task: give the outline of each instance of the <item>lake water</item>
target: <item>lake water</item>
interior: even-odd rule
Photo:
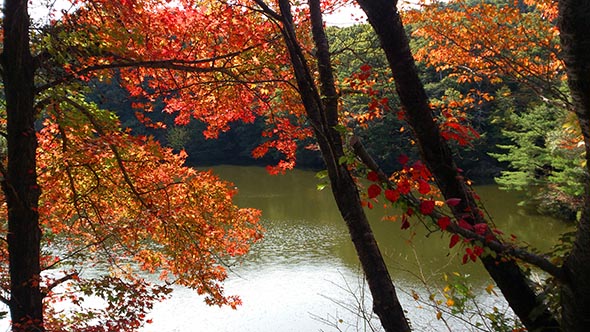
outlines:
[[[241,265],[234,267],[226,286],[228,294],[239,294],[245,304],[236,310],[206,306],[199,297],[190,291],[179,289],[170,300],[157,305],[152,315],[153,324],[146,326],[142,331],[245,331],[260,332],[337,331],[335,324],[343,331],[371,331],[355,311],[360,301],[370,308],[366,298],[362,296],[364,289],[358,261],[344,224],[335,205],[329,187],[322,191],[316,189],[319,182],[314,172],[296,170],[280,176],[268,176],[263,168],[224,166],[214,169],[220,176],[235,183],[239,190],[236,200],[239,205],[258,208],[263,211],[263,223],[267,230],[264,240],[257,244]],[[470,274],[472,282],[484,305],[504,306],[500,298],[488,296],[483,289],[490,284],[489,278],[479,263],[459,264],[456,251],[448,251],[448,237],[436,232],[427,237],[423,227],[402,231],[399,222],[382,221],[383,211],[368,211],[376,236],[385,256],[400,297],[416,331],[433,331],[443,328],[433,309],[412,299],[412,290],[425,299],[428,294],[427,288],[442,284],[442,273],[458,271]],[[494,186],[480,186],[477,190],[498,227],[507,233],[519,234],[520,239],[543,250],[548,249],[557,239],[557,235],[568,228],[564,223],[550,218],[526,215],[517,205],[519,198],[516,194],[500,191]],[[470,330],[458,321],[454,321],[454,331]]]
[[[235,201],[239,206],[260,208],[263,212],[263,224],[267,230],[263,241],[257,244],[240,265],[233,267],[225,286],[227,294],[238,294],[245,303],[236,310],[207,306],[195,292],[182,288],[176,288],[171,299],[157,304],[150,316],[153,322],[143,328],[142,332],[240,331],[244,332],[371,331],[365,320],[360,318],[359,305],[370,309],[370,299],[364,295],[365,289],[356,255],[329,188],[322,191],[315,189],[320,181],[313,172],[295,170],[284,175],[269,176],[263,168],[251,167],[222,166],[214,169],[222,178],[232,181],[240,189]],[[482,306],[506,307],[501,299],[487,294],[484,289],[491,283],[489,278],[479,263],[459,264],[458,251],[448,249],[449,238],[438,233],[427,234],[421,225],[402,232],[399,222],[382,221],[383,209],[368,211],[380,247],[385,256],[401,300],[416,331],[438,331],[446,329],[436,317],[436,311],[413,298],[425,299],[443,283],[442,273],[458,272],[471,275],[470,280]],[[519,234],[520,239],[542,250],[547,250],[568,226],[561,222],[550,218],[526,215],[517,205],[519,198],[517,194],[500,191],[494,186],[479,186],[477,190],[498,227],[508,234]],[[468,331],[473,330],[460,321],[449,319],[454,331]],[[0,326],[0,331],[8,330],[8,323],[5,319]]]

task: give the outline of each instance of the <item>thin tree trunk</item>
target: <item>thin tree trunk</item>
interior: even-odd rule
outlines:
[[[590,174],[590,15],[590,2],[583,0],[559,0],[559,28],[569,86],[576,114],[580,124],[586,150],[586,175]],[[564,331],[588,331],[590,325],[590,179],[585,178],[585,200],[572,251],[564,263],[563,267],[566,277],[566,282],[562,287],[561,299],[562,307],[562,323]]]
[[[27,0],[6,0],[4,10],[4,48],[2,56],[4,91],[6,100],[7,126],[8,163],[2,184],[8,207],[8,233],[7,237],[9,257],[10,291],[9,307],[14,331],[43,331],[43,296],[40,290],[40,244],[41,234],[37,209],[40,191],[37,183],[36,164],[36,133],[34,127],[35,116],[34,111],[34,68],[29,46],[29,17],[27,11]]]
[[[429,105],[429,100],[419,77],[396,5],[396,1],[386,0],[357,0],[366,14],[370,23],[379,37],[391,69],[398,93],[409,123],[412,128],[421,151],[422,159],[431,171],[440,190],[445,198],[461,198],[461,203],[453,208],[454,215],[473,224],[485,222],[483,215],[478,208],[471,190],[466,185],[456,166],[450,149],[442,137]],[[511,307],[529,331],[559,331],[559,324],[545,305],[536,295],[528,280],[515,261],[504,258],[481,257],[485,267],[504,295]],[[466,211],[470,211],[466,219]]]
[[[338,161],[344,155],[341,136],[335,127],[338,123],[338,97],[335,89],[327,40],[323,26],[319,0],[309,0],[312,23],[312,32],[316,48],[316,56],[321,83],[320,92],[318,90],[296,38],[288,0],[279,0],[283,24],[283,34],[289,51],[301,97],[327,167],[333,194],[341,214],[347,226],[372,295],[374,312],[379,316],[383,328],[388,332],[400,332],[411,331],[402,308],[397,298],[396,291],[362,206],[356,184],[347,167]]]

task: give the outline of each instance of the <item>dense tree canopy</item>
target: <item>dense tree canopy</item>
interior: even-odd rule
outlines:
[[[590,216],[588,200],[588,73],[587,10],[578,10],[575,1],[561,1],[559,20],[552,1],[434,3],[404,13],[405,27],[393,0],[358,1],[370,23],[343,29],[325,28],[321,15],[351,1],[237,1],[75,0],[71,11],[52,16],[40,26],[30,26],[26,0],[6,0],[4,8],[2,63],[4,96],[2,186],[6,207],[1,278],[15,331],[71,330],[86,331],[137,330],[153,302],[165,297],[169,289],[146,284],[136,271],[160,272],[162,279],[177,282],[208,296],[208,303],[236,307],[240,299],[224,294],[221,282],[228,276],[223,264],[242,254],[261,236],[257,210],[237,208],[232,202],[233,187],[210,173],[187,168],[184,147],[192,129],[211,139],[240,128],[256,129],[263,139],[240,142],[254,158],[272,156],[271,174],[294,168],[298,149],[304,147],[321,152],[335,199],[349,231],[373,297],[374,309],[387,331],[410,329],[364,211],[382,196],[386,206],[402,207],[402,230],[419,221],[450,236],[449,248],[459,248],[464,262],[481,260],[520,320],[528,329],[581,331],[589,314],[588,251]],[[489,144],[498,145],[489,152],[512,167],[500,179],[506,187],[534,188],[532,199],[558,201],[580,221],[574,247],[560,258],[529,251],[494,227],[470,185],[469,174],[460,168],[462,156],[484,169],[493,162],[479,150]],[[57,299],[53,289],[68,284],[73,290],[64,298],[80,305],[76,292],[95,294],[111,299],[105,310],[69,316],[56,313],[42,303]],[[530,264],[542,269],[563,295],[557,311],[534,290],[524,268]],[[87,281],[78,271],[81,264],[106,264],[116,267],[111,275]],[[176,149],[165,148],[149,135],[156,128],[164,130],[159,139]],[[113,104],[113,94],[126,99],[124,108]],[[371,182],[360,190],[362,176]],[[112,108],[118,108],[124,127]]]

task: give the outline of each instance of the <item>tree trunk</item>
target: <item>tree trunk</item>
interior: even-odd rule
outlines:
[[[380,39],[396,84],[396,88],[408,120],[420,148],[422,159],[431,171],[440,190],[445,198],[460,198],[462,203],[452,208],[455,217],[464,219],[472,224],[485,222],[483,215],[477,206],[472,192],[465,183],[457,169],[450,149],[442,137],[429,105],[429,100],[419,77],[395,2],[390,0],[357,0]],[[493,258],[489,256],[481,259],[485,267],[504,295],[511,307],[529,331],[559,331],[559,324],[532,289],[528,280],[515,261],[504,258]],[[467,218],[465,216],[469,210]]]
[[[7,126],[8,163],[2,184],[8,207],[8,233],[7,237],[9,257],[10,291],[9,307],[14,331],[43,331],[43,296],[40,290],[40,244],[41,234],[37,209],[40,191],[37,183],[36,164],[36,133],[34,127],[35,116],[34,109],[34,68],[29,46],[29,18],[27,10],[27,0],[6,0],[4,11],[4,50],[2,56],[4,91],[6,100]]]
[[[409,325],[396,295],[396,291],[362,206],[356,184],[346,165],[340,164],[339,159],[344,156],[342,139],[339,132],[334,127],[338,125],[338,97],[335,89],[327,40],[323,26],[319,0],[309,0],[312,23],[312,32],[316,48],[316,56],[320,76],[321,94],[318,90],[296,38],[288,0],[279,0],[283,24],[283,33],[291,58],[299,90],[308,118],[311,123],[323,157],[326,163],[332,191],[341,214],[347,226],[372,295],[374,312],[378,315],[385,332],[401,332],[410,331]]]
[[[586,175],[590,174],[590,33],[590,2],[583,0],[559,0],[559,18],[558,22],[569,86],[575,111],[581,127],[586,150]],[[562,322],[564,331],[588,331],[590,323],[590,179],[585,178],[585,200],[572,251],[564,263],[563,267],[566,277],[566,282],[562,287],[561,299],[562,303]]]

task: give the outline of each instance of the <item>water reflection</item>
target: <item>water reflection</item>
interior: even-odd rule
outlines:
[[[337,304],[356,300],[345,288],[349,285],[354,289],[363,280],[359,276],[357,257],[329,190],[319,191],[315,189],[319,181],[312,172],[293,171],[281,176],[268,176],[262,168],[225,166],[214,169],[221,177],[233,181],[240,191],[236,198],[238,204],[263,209],[263,222],[267,230],[266,236],[234,271],[226,286],[229,294],[240,294],[245,304],[236,311],[207,307],[191,291],[179,290],[171,301],[158,305],[153,315],[155,324],[144,331],[190,331],[206,329],[210,331],[306,331],[331,330],[328,326],[318,321],[316,317],[323,317],[334,322],[341,318],[345,321],[356,322],[354,315]],[[441,280],[441,272],[460,271],[471,275],[471,282],[482,291],[491,282],[480,264],[461,265],[455,256],[462,254],[448,249],[448,237],[437,233],[428,235],[422,226],[401,232],[397,222],[382,221],[383,211],[377,208],[368,212],[377,238],[413,324],[417,330],[438,330],[441,326],[433,311],[420,307],[409,294],[414,291],[424,298],[428,296],[425,286],[435,287]],[[567,225],[550,218],[526,216],[516,205],[519,199],[514,193],[499,192],[493,185],[477,188],[483,201],[499,228],[506,232],[519,234],[523,240],[545,251],[557,240],[557,235],[567,229]],[[482,295],[481,301],[498,306],[498,299]],[[171,322],[171,315],[179,318]]]

